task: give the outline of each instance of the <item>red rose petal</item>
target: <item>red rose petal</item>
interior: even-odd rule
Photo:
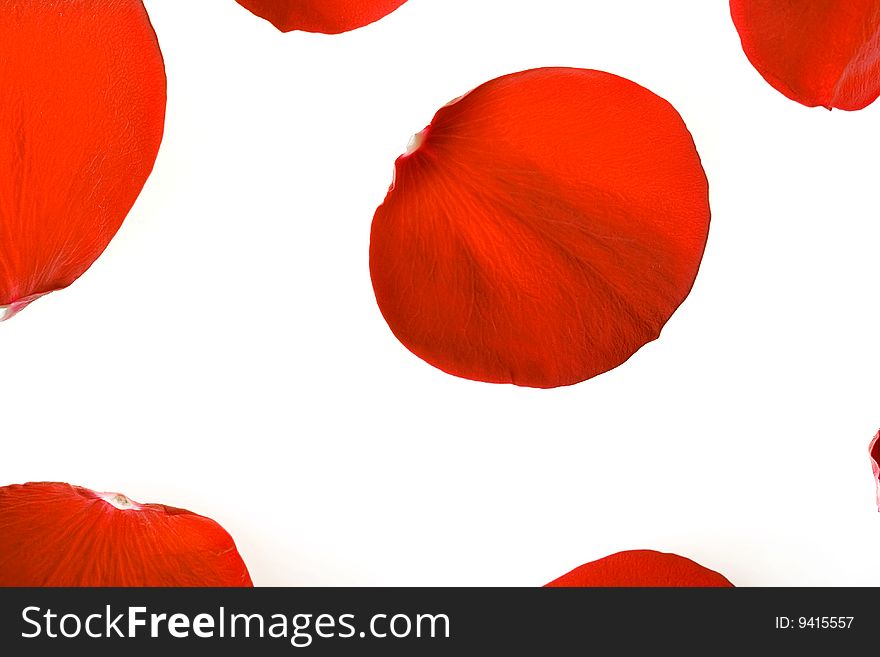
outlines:
[[[829,109],[858,110],[872,103],[880,94],[880,0],[730,0],[730,11],[746,55],[758,72],[775,88],[789,98],[808,106],[823,106]]]
[[[691,136],[678,113],[667,101],[631,81],[600,71],[565,68],[543,68],[508,75],[486,83],[440,110],[396,164],[395,181],[373,220],[370,249],[370,269],[377,302],[393,333],[413,353],[448,373],[474,380],[546,388],[577,383],[622,364],[645,343],[652,341],[692,288],[706,243],[710,216],[707,181]]]
[[[35,298],[70,285],[97,259],[119,228],[153,167],[163,132],[166,95],[164,65],[155,34],[141,0],[54,0],[50,2],[0,0],[0,244],[0,319],[11,316]]]
[[[214,521],[188,511],[156,504],[137,504],[121,494],[100,493],[63,483],[31,483],[0,488],[0,586],[252,586],[251,579],[230,535]]]
[[[869,452],[873,474],[874,476],[876,485],[878,510],[880,510],[880,431],[877,432],[869,446]]]
[[[647,550],[632,550],[616,553],[579,567],[546,585],[548,587],[733,587],[732,583],[720,574],[702,566],[689,559],[673,554]]]
[[[377,21],[400,7],[407,0],[237,0],[238,3],[256,15],[269,21],[284,33],[295,30],[318,33],[336,34],[353,30]]]

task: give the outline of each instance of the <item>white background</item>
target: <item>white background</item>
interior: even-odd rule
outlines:
[[[770,88],[744,57],[724,1],[412,0],[381,22],[341,37],[279,32],[230,0],[146,0],[165,56],[169,85],[166,136],[153,174],[119,234],[104,255],[74,286],[40,300],[0,328],[1,484],[56,479],[210,515],[232,533],[257,585],[540,585],[585,562],[631,547],[673,551],[720,571],[738,585],[880,585],[880,526],[866,446],[880,424],[880,327],[877,187],[880,105],[855,113],[802,108]],[[420,361],[395,340],[375,304],[368,271],[369,224],[390,183],[394,159],[443,103],[500,74],[546,65],[604,69],[642,84],[676,105],[693,134],[709,179],[713,214],[708,247],[693,292],[656,340],[614,371],[570,388],[545,391],[477,383],[451,377]]]

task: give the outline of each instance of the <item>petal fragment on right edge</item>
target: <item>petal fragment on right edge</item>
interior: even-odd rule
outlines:
[[[869,446],[869,453],[876,489],[876,496],[878,508],[880,512],[880,432],[879,430],[872,440]]]

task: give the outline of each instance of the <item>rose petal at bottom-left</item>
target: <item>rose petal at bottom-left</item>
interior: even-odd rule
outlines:
[[[0,586],[66,587],[71,586],[158,587],[253,587],[249,573],[230,535],[215,521],[189,511],[159,504],[140,504],[119,493],[102,493],[64,483],[43,482],[0,487]]]

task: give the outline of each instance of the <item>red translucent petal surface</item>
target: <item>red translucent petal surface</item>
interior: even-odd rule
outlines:
[[[188,511],[156,504],[138,504],[121,495],[100,493],[63,483],[31,483],[0,488],[0,586],[252,586],[251,579],[230,535],[213,520]]]
[[[861,109],[873,102],[880,94],[880,0],[730,0],[731,14],[747,57],[762,76],[781,93],[803,105],[850,110]]]
[[[579,567],[546,585],[548,587],[733,587],[732,583],[719,573],[708,569],[686,558],[673,554],[647,550],[631,550],[617,553]]]
[[[166,94],[164,66],[156,37],[141,0],[0,0],[0,241],[0,318],[11,315],[38,296],[70,285],[97,259],[119,228],[152,169],[163,134]]]
[[[654,338],[692,288],[706,243],[710,217],[707,181],[691,136],[677,111],[665,100],[631,81],[600,71],[548,67],[517,73],[490,81],[441,109],[396,164],[395,181],[372,223],[369,267],[379,308],[397,338],[416,355],[448,373],[475,380],[546,388],[577,383],[617,366]]]
[[[400,7],[407,0],[237,0],[238,3],[256,15],[269,21],[282,31],[287,32],[295,30],[329,34],[336,34],[353,30],[377,21]]]
[[[878,510],[880,510],[880,432],[879,430],[871,442],[869,448],[869,452],[873,474],[875,479],[877,495]]]

